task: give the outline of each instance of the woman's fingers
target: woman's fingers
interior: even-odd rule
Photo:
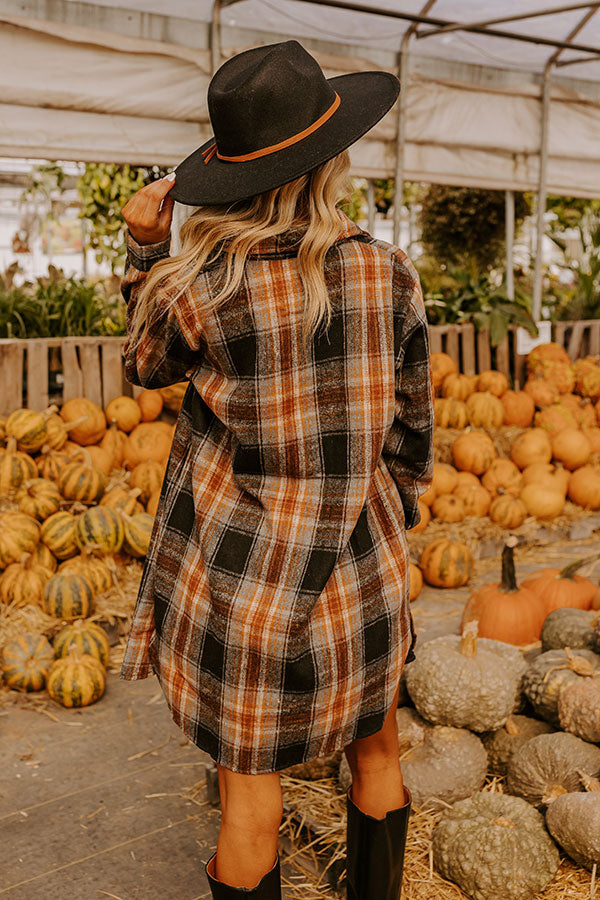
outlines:
[[[138,243],[143,244],[155,243],[165,239],[170,231],[174,201],[167,194],[172,187],[175,179],[169,180],[163,178],[144,186],[131,197],[122,209],[122,214],[131,235]]]

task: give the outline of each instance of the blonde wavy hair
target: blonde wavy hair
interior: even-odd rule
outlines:
[[[181,253],[154,263],[139,296],[129,328],[129,343],[135,346],[142,337],[147,324],[175,302],[192,284],[203,267],[222,258],[227,262],[222,285],[217,294],[203,302],[203,308],[212,310],[228,299],[238,289],[243,277],[247,254],[257,242],[295,227],[308,225],[298,246],[298,270],[305,292],[303,334],[305,346],[312,337],[325,316],[329,327],[331,316],[331,305],[324,276],[324,258],[328,249],[341,233],[342,227],[336,208],[354,190],[349,176],[350,160],[348,150],[344,151],[300,177],[274,189],[231,204],[198,207],[180,228]],[[160,305],[154,302],[159,295],[161,299]]]

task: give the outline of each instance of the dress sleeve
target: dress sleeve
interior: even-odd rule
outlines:
[[[123,351],[126,377],[129,382],[150,389],[165,387],[184,380],[189,369],[199,364],[203,356],[202,341],[196,330],[189,327],[189,315],[185,327],[185,337],[180,326],[179,303],[169,305],[167,297],[155,296],[151,315],[135,347],[131,340],[131,330],[133,315],[140,292],[152,265],[159,260],[169,257],[170,237],[154,244],[139,245],[127,231],[126,236],[127,252],[124,274],[121,284],[121,293],[127,305],[126,319],[128,336]]]
[[[433,430],[434,426],[433,385],[430,363],[428,327],[420,283],[417,276],[413,284],[411,300],[407,304],[400,337],[400,344],[395,363],[395,415],[384,444],[382,456],[398,488],[405,514],[405,526],[407,530],[418,524],[420,520],[417,498],[430,487],[433,473]]]

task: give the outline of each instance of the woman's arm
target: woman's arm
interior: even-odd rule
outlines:
[[[167,386],[184,380],[186,372],[199,363],[203,355],[202,349],[190,347],[180,330],[175,310],[157,296],[151,321],[147,325],[138,343],[134,347],[128,337],[123,350],[126,377],[129,382],[151,389]],[[124,276],[121,283],[121,293],[127,304],[127,327],[129,336],[137,299],[152,265],[159,260],[169,256],[170,236],[164,240],[150,244],[141,245],[127,232],[127,253]],[[160,310],[161,301],[165,308]]]
[[[395,370],[395,413],[393,422],[385,441],[382,456],[396,483],[405,512],[405,526],[407,530],[419,523],[418,497],[427,490],[431,483],[433,471],[433,429],[434,425],[433,388],[429,356],[429,337],[425,309],[419,280],[416,276],[412,290],[412,296],[406,307]]]

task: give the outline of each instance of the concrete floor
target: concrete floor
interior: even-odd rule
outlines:
[[[172,720],[155,675],[138,682],[122,681],[116,673],[109,673],[105,697],[91,707],[69,711],[50,701],[47,708],[52,718],[19,696],[22,706],[12,702],[0,707],[0,764],[3,775],[0,786],[0,896],[12,900],[159,900],[199,900],[211,897],[203,866],[216,847],[220,810],[208,802],[203,782],[210,757],[189,742]],[[449,592],[427,588],[413,606],[419,641],[458,629],[462,606],[471,589]],[[598,539],[543,548],[520,565],[519,577],[543,565],[557,566],[597,550]],[[299,896],[286,891],[285,884],[298,884],[298,869],[287,863],[285,848],[281,847],[283,897]],[[498,560],[479,561],[475,583],[497,580]]]

